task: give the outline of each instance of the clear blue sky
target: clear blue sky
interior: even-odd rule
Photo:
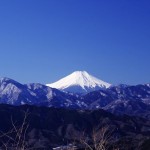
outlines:
[[[1,0],[0,3],[0,77],[10,77],[22,83],[36,82],[45,83],[53,82],[76,70],[85,70],[97,77],[113,84],[122,83],[131,84],[146,83],[150,82],[150,0]]]

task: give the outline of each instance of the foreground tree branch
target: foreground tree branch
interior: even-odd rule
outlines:
[[[110,144],[113,139],[113,130],[110,130],[109,126],[107,126],[109,125],[105,126],[99,129],[93,129],[92,133],[90,138],[88,137],[84,134],[82,138],[80,140],[82,144],[85,148],[85,149],[90,150],[108,150],[110,148]],[[115,149],[118,150],[120,149]]]
[[[12,129],[9,131],[5,133],[1,131],[0,134],[1,149],[5,149],[6,150],[10,149],[19,150],[23,150],[30,149],[29,146],[26,141],[26,136],[27,136],[26,134],[29,127],[29,123],[27,121],[29,115],[29,111],[28,110],[24,112],[24,117],[22,122],[20,126],[19,124],[17,127],[17,122],[15,122],[13,121],[13,117],[11,117],[11,119]]]

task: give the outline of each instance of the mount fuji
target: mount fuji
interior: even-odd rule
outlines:
[[[85,71],[76,71],[71,74],[63,78],[56,82],[51,84],[47,84],[47,86],[58,89],[62,91],[69,92],[73,93],[84,94],[97,90],[102,89],[106,89],[110,87],[112,85],[99,79],[89,74]]]

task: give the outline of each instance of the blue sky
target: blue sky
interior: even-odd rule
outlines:
[[[150,82],[150,1],[148,0],[99,0],[12,0],[1,0],[0,5],[0,77],[6,76],[14,79],[20,82],[25,83],[33,82],[48,83],[53,82],[71,73],[76,70],[85,70],[88,72],[101,79],[114,84],[122,83],[131,84],[146,83]]]

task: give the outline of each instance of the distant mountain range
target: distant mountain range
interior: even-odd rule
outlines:
[[[58,107],[65,107],[70,104],[68,103],[71,101],[75,102],[76,105],[76,99],[78,98],[74,95],[70,95],[72,94],[62,92],[56,89],[51,88],[47,86],[37,83],[26,84],[22,84],[18,82],[8,78],[2,78],[0,81],[0,103],[14,105],[22,105],[26,104],[33,105],[39,105],[51,107],[51,106]],[[78,106],[73,106],[73,103],[72,106],[76,108]]]
[[[126,114],[140,116],[147,118],[150,118],[150,84],[136,85],[137,86],[122,85],[114,86],[110,84],[100,80],[90,75],[86,72],[77,71],[55,83],[46,85],[38,84],[40,83],[23,84],[8,78],[0,78],[0,103],[4,104],[17,105],[24,105],[24,104],[41,106],[62,108],[77,109],[103,109],[111,112],[117,114]],[[52,88],[48,86],[52,86]]]

